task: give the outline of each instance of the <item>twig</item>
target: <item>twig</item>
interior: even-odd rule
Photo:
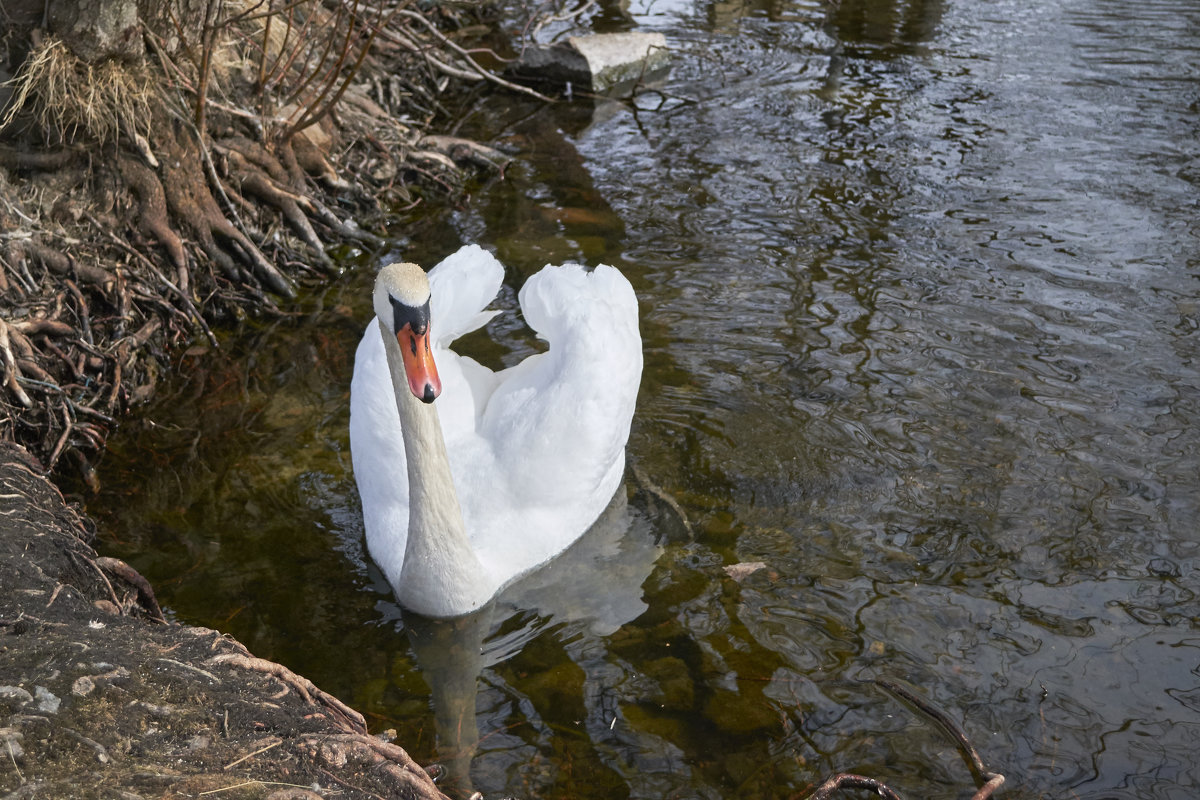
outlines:
[[[69,291],[75,299],[78,306],[78,312],[81,332],[85,341],[94,345],[91,329],[89,312],[85,299],[74,281],[67,279],[65,283]]]
[[[204,791],[197,794],[197,797],[201,797],[218,794],[236,789],[242,788],[253,785],[268,786],[282,786],[304,791],[303,797],[306,799],[311,796],[320,800],[320,796],[309,791],[309,786],[292,783],[276,781],[248,780],[240,783],[225,787]],[[288,797],[293,797],[297,796],[297,792],[291,792]]]
[[[63,730],[79,742],[88,746],[93,750],[98,760],[103,764],[107,764],[111,759],[105,747],[99,743],[70,728],[64,728]]]
[[[229,763],[223,767],[223,771],[228,771],[235,766],[257,755],[270,750],[282,744],[283,740],[276,737],[272,737],[274,740],[270,743]]]
[[[5,741],[10,759],[21,783],[25,785],[26,779],[18,765],[14,751],[12,738],[6,736]]]
[[[103,569],[98,565],[94,559],[83,556],[84,560],[97,572],[108,589],[115,605],[120,609],[121,602]]]
[[[20,403],[27,408],[33,408],[33,401],[20,385],[21,375],[10,345],[8,324],[0,318],[0,357],[2,357],[6,373],[6,382]]]
[[[495,75],[482,67],[474,60],[466,50],[455,43],[438,30],[430,21],[420,14],[404,9],[398,9],[395,14],[418,21],[430,31],[438,40],[465,60],[470,67],[478,73],[480,77],[510,90],[525,94],[547,103],[554,103],[553,99],[528,87],[508,81]]]
[[[361,45],[357,58],[350,68],[348,74],[343,77],[340,85],[320,108],[316,108],[327,96],[331,88],[335,85],[342,66],[350,50],[350,46],[357,24],[357,8],[353,8],[347,23],[346,38],[336,63],[331,69],[329,80],[316,99],[311,102],[299,119],[292,123],[278,138],[282,141],[287,141],[291,136],[324,118],[340,100],[358,73],[371,47],[378,32],[390,22],[392,14],[386,19],[369,26],[366,41]]]
[[[960,726],[944,712],[938,709],[905,687],[891,680],[878,678],[875,683],[913,706],[939,724],[955,741],[972,771],[981,778],[982,784],[972,796],[972,800],[988,800],[1005,782],[1004,776],[987,769],[977,751],[970,743]],[[872,778],[849,773],[838,773],[828,779],[809,796],[807,800],[827,800],[840,788],[867,789],[873,791],[885,800],[903,800],[899,794],[882,782]]]
[[[201,62],[198,69],[199,73],[194,119],[196,127],[201,130],[205,130],[207,126],[205,105],[207,96],[213,56],[216,44],[217,33],[220,26],[216,23],[222,8],[221,0],[209,0],[205,4],[201,33]]]
[[[1004,777],[987,769],[977,751],[971,744],[959,725],[944,712],[936,708],[902,685],[887,679],[878,678],[876,684],[908,702],[940,724],[955,740],[974,772],[982,778],[985,783],[980,792],[998,779],[994,786],[985,794],[976,793],[975,800],[981,800],[987,797],[1004,783]]]
[[[990,773],[991,777],[976,792],[972,797],[972,800],[986,800],[1005,783],[1005,778],[1002,774],[996,773]]]
[[[285,37],[279,48],[280,55],[288,53],[287,59],[277,58],[262,84],[263,90],[263,107],[265,108],[268,92],[288,74],[301,52],[307,52],[309,48],[293,44],[289,52],[288,48],[295,26],[295,10],[302,2],[294,2],[279,11],[287,10],[288,18],[285,27]],[[297,40],[302,43],[308,39],[317,16],[316,14],[307,14],[305,18],[303,27],[297,32]],[[309,57],[306,55],[306,65]]]
[[[171,664],[197,673],[209,679],[218,684],[222,682],[217,676],[201,668],[170,658],[161,657],[156,660]]]
[[[338,21],[342,18],[340,5],[328,26],[330,34],[324,38],[323,48],[317,57],[315,66],[309,71],[308,66],[311,62],[307,47],[302,44],[317,15],[313,14],[307,15],[300,39],[301,43],[293,49],[278,78],[281,81],[291,68],[297,56],[302,52],[306,52],[305,60],[300,70],[302,80],[282,102],[285,107],[299,102],[304,92],[319,76],[328,56],[334,45]],[[338,72],[346,52],[344,48],[337,62],[327,74],[332,80]],[[353,11],[352,18],[347,27],[344,47],[348,47],[353,35]],[[289,19],[289,30],[293,27]]]
[[[48,463],[51,470],[57,463],[59,458],[69,439],[73,426],[65,402],[61,407],[63,414],[64,430],[52,450],[48,459]]]
[[[266,73],[266,65],[273,20],[275,16],[273,5],[273,0],[267,0],[267,12],[265,16],[264,26],[259,63],[258,78],[257,85],[261,87],[265,86]],[[264,91],[261,95],[265,102],[266,93]],[[291,31],[284,31],[286,36]]]
[[[201,792],[196,796],[200,797],[217,794],[254,785],[261,785],[263,782],[256,780],[250,780],[229,786]]]
[[[131,247],[110,231],[105,231],[113,243],[135,258],[146,267],[169,289],[179,298],[192,319],[201,329],[210,343],[215,348],[220,348],[217,339],[187,293],[183,291],[165,276],[148,257]]]
[[[61,395],[73,411],[94,417],[107,424],[114,424],[115,418],[88,406],[80,404],[70,397],[64,389],[56,384],[41,380],[20,376],[18,379],[21,384],[42,389],[52,394]]]
[[[564,22],[580,16],[591,7],[596,4],[596,0],[585,0],[580,5],[571,11],[560,14],[552,14],[541,18],[528,34],[528,38],[532,38],[546,25],[555,22]]]
[[[809,800],[826,800],[841,788],[866,789],[873,791],[885,800],[902,800],[901,796],[880,781],[867,777],[849,773],[839,773],[829,778],[809,796]]]

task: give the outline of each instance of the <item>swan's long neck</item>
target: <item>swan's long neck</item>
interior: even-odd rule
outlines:
[[[419,400],[410,392],[397,342],[385,325],[380,323],[404,441],[409,487],[409,525],[406,549],[396,597],[403,606],[419,613],[434,616],[455,616],[479,608],[491,597],[496,587],[492,576],[485,571],[468,539],[455,487],[436,406]]]

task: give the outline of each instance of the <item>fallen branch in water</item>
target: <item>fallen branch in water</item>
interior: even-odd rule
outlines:
[[[1004,775],[988,770],[981,757],[959,725],[944,712],[938,709],[905,687],[895,682],[882,678],[875,681],[877,685],[904,700],[939,724],[955,741],[969,766],[982,783],[973,795],[971,800],[988,800],[1005,782]],[[807,800],[828,800],[834,793],[843,788],[872,790],[885,800],[902,800],[901,795],[879,780],[849,773],[837,773],[829,778],[809,796]]]
[[[901,796],[880,781],[868,777],[847,773],[838,773],[828,779],[810,796],[810,800],[825,800],[841,788],[858,789],[867,789],[873,791],[885,800],[902,800]]]

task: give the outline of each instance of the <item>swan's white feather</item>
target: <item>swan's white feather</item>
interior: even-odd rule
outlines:
[[[468,245],[430,271],[432,352],[442,381],[442,394],[435,402],[468,537],[487,576],[479,576],[497,589],[545,562],[574,542],[602,512],[621,481],[627,439],[642,368],[636,297],[627,280],[613,267],[547,266],[528,280],[518,296],[526,321],[550,345],[547,352],[529,357],[511,368],[495,372],[448,348],[454,339],[486,323],[496,312],[483,310],[499,290],[504,268],[487,251]],[[395,586],[401,571],[408,532],[408,491],[403,441],[379,323],[369,324],[357,351],[351,393],[351,445],[354,470],[362,500],[369,552]]]
[[[433,329],[434,344],[446,348],[456,339],[481,327],[500,312],[496,310],[484,311],[485,307],[495,298],[502,284],[504,272],[503,266],[493,255],[475,244],[464,246],[441,262],[429,273],[432,318],[438,321]]]

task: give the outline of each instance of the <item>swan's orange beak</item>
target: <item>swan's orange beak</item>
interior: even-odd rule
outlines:
[[[402,355],[404,367],[410,390],[415,397],[425,403],[431,403],[437,398],[441,391],[440,379],[431,353],[428,327],[420,334],[414,332],[411,324],[406,323],[396,334]]]

